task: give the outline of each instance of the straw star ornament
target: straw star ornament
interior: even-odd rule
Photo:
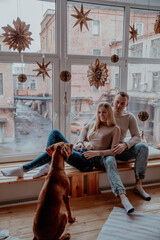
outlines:
[[[88,10],[85,14],[84,11],[83,4],[81,4],[81,8],[80,11],[74,6],[75,9],[77,13],[77,15],[73,14],[71,16],[75,17],[77,20],[73,27],[78,26],[76,25],[80,24],[80,29],[82,33],[83,24],[87,29],[88,30],[89,30],[88,26],[87,21],[92,21],[93,19],[87,17],[91,10]]]
[[[9,25],[1,28],[6,32],[2,34],[5,37],[3,41],[4,42],[8,45],[9,45],[9,49],[13,48],[13,50],[15,50],[17,49],[20,53],[23,49],[24,51],[26,47],[29,48],[29,46],[31,43],[32,40],[34,40],[30,37],[32,33],[29,30],[30,24],[26,25],[26,23],[18,18],[17,19],[15,22],[13,19],[13,22],[14,28],[13,28]]]
[[[43,57],[42,63],[43,64],[41,64],[37,62],[37,63],[39,67],[38,69],[34,69],[33,71],[38,71],[37,77],[38,76],[39,76],[41,73],[43,77],[43,81],[45,81],[45,76],[48,75],[46,76],[50,77],[48,73],[48,71],[52,70],[47,68],[50,63],[49,61],[46,65],[44,62],[44,58]]]
[[[98,58],[96,59],[94,64],[92,63],[90,64],[89,69],[87,72],[87,76],[90,84],[90,86],[94,86],[98,89],[100,86],[104,86],[108,76],[108,72],[107,65],[104,63],[100,62]]]
[[[129,40],[133,39],[133,43],[135,40],[137,41],[138,30],[136,29],[135,28],[134,23],[132,28],[132,26],[130,26],[131,31],[130,29],[129,34],[130,32],[131,36]]]

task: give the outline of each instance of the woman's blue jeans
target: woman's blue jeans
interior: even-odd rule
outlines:
[[[95,161],[99,159],[98,157],[95,157],[88,160],[82,155],[82,152],[86,151],[88,149],[83,149],[83,151],[79,152],[74,149],[73,150],[73,154],[69,156],[68,163],[71,165],[75,167],[81,171],[88,171],[92,170]],[[33,169],[41,166],[51,161],[51,156],[49,156],[47,152],[45,152],[43,153],[35,159],[28,163],[24,165],[23,166],[24,171],[27,172]],[[46,148],[47,147],[49,147],[51,145],[61,141],[66,142],[68,143],[67,139],[63,136],[61,132],[57,130],[52,130],[49,135]]]

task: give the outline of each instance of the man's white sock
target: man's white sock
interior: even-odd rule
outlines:
[[[148,201],[152,200],[151,199],[150,195],[144,191],[144,188],[143,190],[142,185],[138,184],[139,185],[135,185],[134,190],[134,192],[140,196],[142,198]]]
[[[18,167],[16,168],[11,169],[1,170],[1,171],[4,176],[12,176],[23,177],[24,174],[23,167]]]
[[[121,202],[125,209],[127,213],[130,213],[134,211],[134,207],[132,205],[129,201],[127,197],[124,197],[121,201]]]

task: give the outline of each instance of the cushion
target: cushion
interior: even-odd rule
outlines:
[[[150,146],[149,147],[149,159],[155,159],[160,158],[160,150],[154,148]]]

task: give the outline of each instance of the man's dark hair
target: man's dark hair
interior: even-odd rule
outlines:
[[[115,95],[121,95],[123,97],[127,97],[128,102],[129,100],[129,96],[126,92],[122,91],[120,91]]]

